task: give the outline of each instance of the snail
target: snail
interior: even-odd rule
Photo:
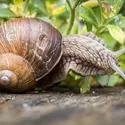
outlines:
[[[117,65],[118,63],[116,58],[125,52],[125,48],[116,52],[113,52],[106,48],[104,41],[96,36],[92,33],[88,33],[84,35],[80,35],[68,36],[63,38],[60,32],[55,28],[48,23],[39,19],[33,18],[19,18],[15,19],[11,19],[0,26],[0,86],[1,90],[6,90],[12,92],[22,92],[27,91],[34,87],[41,78],[41,86],[47,86],[64,80],[67,74],[72,68],[75,72],[84,76],[102,75],[115,73],[115,71],[125,79],[125,75],[123,71]]]

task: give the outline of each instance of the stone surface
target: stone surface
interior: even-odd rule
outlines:
[[[63,89],[57,88],[50,91],[36,92],[38,91],[32,91],[25,94],[10,94],[0,93],[0,125],[84,125],[82,124],[89,125],[124,125],[125,123],[125,87],[116,87],[114,88],[100,88],[92,90],[92,92],[88,94],[81,94],[73,92],[69,92],[67,89]]]

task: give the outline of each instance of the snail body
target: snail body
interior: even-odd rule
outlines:
[[[63,38],[59,31],[49,24],[41,20],[33,18],[22,18],[20,19],[13,19],[8,21],[0,26],[0,88],[10,91],[15,92],[21,92],[26,91],[30,89],[35,85],[38,80],[42,79],[41,86],[47,86],[54,83],[64,80],[66,76],[70,69],[71,69],[80,74],[84,76],[91,75],[102,75],[112,73],[116,71],[125,79],[125,75],[116,64],[117,64],[117,57],[125,52],[125,48],[117,52],[113,52],[107,49],[104,42],[100,39],[95,36],[94,34],[90,33],[83,35],[70,36]]]

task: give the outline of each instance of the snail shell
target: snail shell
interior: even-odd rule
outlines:
[[[41,20],[32,18],[16,18],[18,19],[13,19],[8,21],[2,25],[0,27],[0,86],[2,89],[6,89],[10,91],[16,92],[20,92],[25,91],[32,88],[35,85],[36,81],[37,81],[50,72],[60,59],[62,54],[62,37],[59,31],[57,31],[54,27],[47,23]]]

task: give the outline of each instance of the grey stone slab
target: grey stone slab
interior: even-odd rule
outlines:
[[[100,88],[92,90],[92,92],[88,94],[81,94],[73,92],[69,92],[66,90],[60,92],[60,89],[57,88],[50,91],[48,91],[38,92],[34,91],[23,94],[12,94],[0,93],[0,125],[119,125],[124,125],[125,123],[125,90],[124,85],[123,87],[107,88]]]

